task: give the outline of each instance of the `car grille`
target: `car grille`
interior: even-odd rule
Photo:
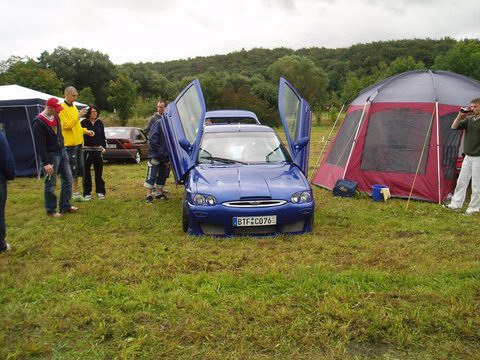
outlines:
[[[223,205],[229,207],[247,208],[250,207],[266,207],[279,206],[284,204],[287,202],[284,200],[241,200],[237,201],[234,201],[224,202]]]
[[[277,230],[275,225],[271,226],[261,226],[243,227],[235,228],[234,231],[234,235],[264,235],[275,234]]]

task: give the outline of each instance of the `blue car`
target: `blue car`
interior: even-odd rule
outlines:
[[[314,201],[311,187],[307,179],[311,121],[311,111],[309,105],[285,79],[281,78],[279,89],[279,112],[286,135],[288,151],[271,128],[260,124],[255,114],[244,110],[206,111],[203,95],[198,79],[191,82],[166,109],[162,125],[170,155],[176,182],[185,186],[182,222],[184,231],[194,235],[232,236],[239,235],[271,235],[285,233],[300,234],[312,231],[314,216]],[[209,122],[216,115],[223,120]],[[245,116],[256,121],[244,121]]]

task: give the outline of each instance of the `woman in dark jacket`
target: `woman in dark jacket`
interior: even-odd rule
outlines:
[[[7,180],[14,180],[16,171],[15,162],[11,150],[7,141],[3,133],[0,130],[0,252],[6,251],[10,249],[10,245],[5,241],[6,232],[5,215],[5,208],[7,196]]]
[[[103,179],[103,153],[105,152],[106,144],[106,140],[103,122],[100,120],[99,116],[100,110],[94,105],[90,105],[87,110],[86,117],[85,119],[81,121],[81,126],[94,132],[94,137],[84,135],[84,165],[85,173],[83,179],[83,194],[84,198],[90,200],[92,188],[91,165],[93,164],[95,179],[95,189],[98,199],[104,199],[106,194],[105,183]]]

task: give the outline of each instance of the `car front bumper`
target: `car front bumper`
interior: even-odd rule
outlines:
[[[260,236],[288,233],[299,234],[312,231],[312,227],[314,214],[314,201],[303,204],[294,204],[290,202],[278,206],[264,207],[228,207],[221,204],[217,204],[212,206],[200,206],[191,204],[186,202],[187,211],[189,218],[190,227],[189,234],[196,235],[231,236],[249,235]],[[233,217],[240,217],[266,216],[276,215],[276,225],[250,226],[237,227],[233,225]]]

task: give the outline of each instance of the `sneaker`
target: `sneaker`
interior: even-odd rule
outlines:
[[[63,214],[61,213],[56,212],[52,213],[47,213],[47,216],[54,218],[59,218],[63,216]]]
[[[91,200],[91,196],[88,200],[86,197],[84,197],[78,193],[74,193],[73,196],[73,201],[78,202],[84,202],[89,201]]]
[[[92,200],[92,196],[89,194],[90,195],[85,195],[84,197],[84,201],[88,201]]]
[[[11,247],[9,243],[4,243],[6,244],[6,248],[2,250],[0,250],[0,254],[2,252],[6,252],[11,250]]]
[[[148,204],[152,204],[154,199],[152,195],[148,195],[146,198],[145,202]]]
[[[168,200],[168,198],[164,195],[166,194],[157,194],[156,196],[155,194],[155,199],[160,200]]]
[[[467,209],[465,213],[465,215],[469,216],[475,214],[475,213],[479,213],[479,211],[475,211],[474,209],[474,211]]]
[[[452,206],[448,205],[443,204],[442,207],[449,210],[456,211],[460,210],[460,208],[450,207]]]
[[[105,199],[105,195],[102,193],[97,193],[97,196],[99,200],[104,200]]]
[[[162,200],[166,200],[168,199],[164,193],[158,193],[155,195],[155,199]]]

